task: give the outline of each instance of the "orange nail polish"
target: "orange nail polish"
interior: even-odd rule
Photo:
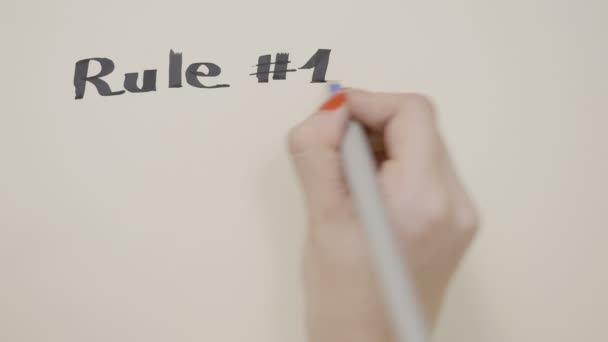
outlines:
[[[320,110],[325,111],[331,111],[335,110],[339,108],[343,105],[346,100],[346,95],[342,92],[335,94],[326,101],[320,108]]]

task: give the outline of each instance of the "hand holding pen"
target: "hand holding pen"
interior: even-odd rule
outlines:
[[[364,225],[359,216],[346,178],[341,153],[341,145],[351,119],[365,127],[376,162],[376,180],[397,245],[400,249],[429,331],[433,328],[449,281],[477,230],[477,212],[472,200],[460,182],[438,129],[435,110],[428,99],[420,95],[374,93],[357,90],[344,90],[330,99],[322,108],[292,130],[289,137],[290,151],[306,198],[309,226],[304,259],[304,274],[309,340],[315,342],[400,341],[392,324],[383,288],[373,261]]]

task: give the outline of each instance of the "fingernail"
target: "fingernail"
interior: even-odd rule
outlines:
[[[340,92],[335,94],[326,101],[320,108],[320,110],[325,111],[333,111],[339,108],[343,105],[346,100],[346,95],[342,92]]]

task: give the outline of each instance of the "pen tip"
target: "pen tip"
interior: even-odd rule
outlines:
[[[339,92],[341,88],[340,84],[336,82],[331,82],[329,86],[330,88],[330,92],[333,94]]]

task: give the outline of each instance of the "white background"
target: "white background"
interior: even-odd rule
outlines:
[[[305,340],[298,268],[304,225],[301,199],[285,148],[285,133],[321,103],[324,86],[310,83],[311,71],[289,73],[286,80],[257,85],[252,66],[262,54],[289,52],[293,67],[301,67],[319,47],[332,49],[327,78],[374,90],[429,93],[439,108],[442,129],[463,177],[482,209],[484,227],[454,281],[434,340],[472,342],[607,341],[608,235],[607,219],[608,129],[608,5],[602,0],[420,1],[73,1],[51,1],[4,1],[0,6],[0,93],[0,340],[8,342],[161,342],[215,341],[296,342]],[[101,98],[89,83],[84,100],[74,100],[74,62],[89,57],[110,57],[116,64],[116,71],[107,78],[114,89],[120,89],[124,73],[158,68],[157,92]],[[168,89],[168,55],[171,48],[184,53],[184,67],[193,62],[214,62],[223,68],[217,83],[229,83],[231,88],[210,90],[192,88]]]

